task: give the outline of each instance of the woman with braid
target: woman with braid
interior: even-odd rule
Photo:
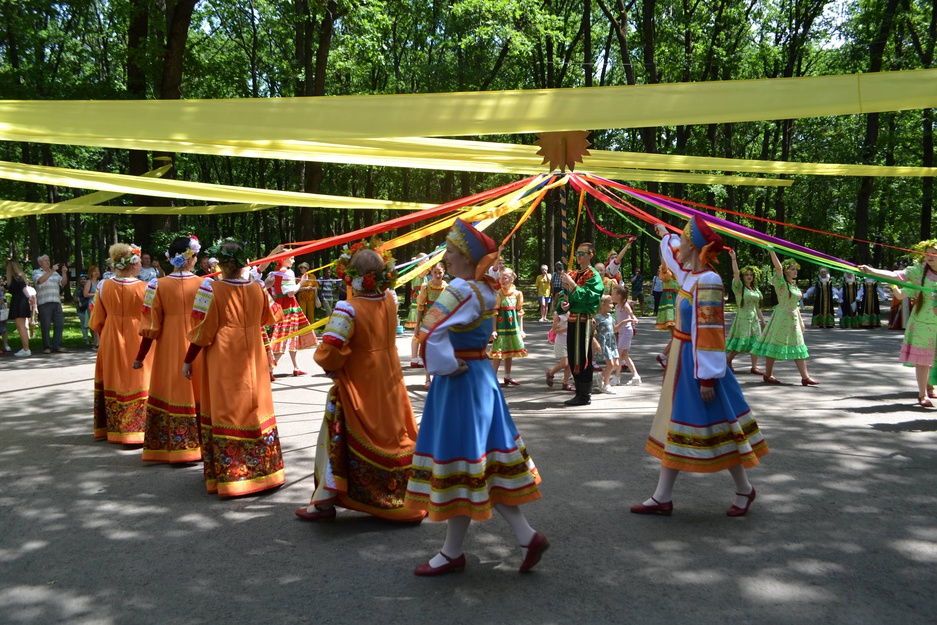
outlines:
[[[798,307],[802,294],[796,283],[797,273],[800,267],[793,259],[787,259],[782,264],[772,249],[769,253],[776,272],[773,283],[779,302],[775,307],[762,335],[751,351],[752,356],[764,356],[766,360],[766,368],[763,377],[764,382],[771,384],[782,384],[773,374],[775,360],[794,360],[802,379],[802,386],[814,386],[820,384],[808,375],[806,360],[810,355],[804,341],[804,324]]]
[[[762,295],[758,287],[760,270],[752,265],[744,267],[740,272],[734,250],[728,249],[727,252],[732,260],[733,278],[731,285],[736,298],[737,313],[727,338],[726,349],[728,353],[727,364],[731,369],[734,357],[740,353],[750,353],[751,357],[751,375],[764,375],[757,367],[758,356],[751,353],[766,324],[761,309]]]
[[[937,275],[937,238],[921,242],[914,246],[918,261],[902,271],[891,271],[876,269],[863,264],[858,267],[860,272],[880,278],[898,279],[919,286],[920,290],[907,289],[908,292],[914,292],[914,302],[900,353],[900,361],[906,365],[915,367],[916,379],[918,387],[918,404],[923,407],[934,407],[927,393],[928,381],[934,361],[937,342]]]

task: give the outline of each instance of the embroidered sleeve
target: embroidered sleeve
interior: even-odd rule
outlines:
[[[261,325],[265,326],[275,324],[283,320],[284,315],[281,307],[275,300],[268,290],[258,283],[255,283],[259,285],[264,294],[266,309],[263,313],[262,318]]]
[[[418,338],[423,345],[424,359],[427,372],[433,375],[449,375],[459,367],[447,328],[455,325],[466,324],[476,319],[481,315],[482,307],[469,283],[462,280],[454,280],[439,296],[433,306],[429,308],[423,318]]]
[[[155,277],[147,283],[147,287],[145,292],[140,325],[140,335],[145,338],[151,340],[159,338],[161,331],[163,312],[160,300],[157,296],[158,281]]]
[[[353,305],[345,299],[336,304],[326,325],[323,334],[321,338],[323,342],[340,348],[346,344],[353,334],[355,322],[355,311]]]
[[[158,282],[155,277],[148,282],[144,297],[143,308],[143,313],[147,315],[152,307],[158,286]]]
[[[107,312],[101,298],[104,288],[104,282],[101,280],[95,293],[91,307],[92,314],[89,323],[89,327],[94,331],[100,334],[103,329],[107,316]]]
[[[660,248],[660,253],[661,259],[667,266],[674,275],[678,285],[682,285],[690,274],[680,264],[676,258],[676,251],[680,243],[680,236],[675,234],[668,234],[661,239]]]
[[[699,381],[725,377],[726,364],[723,287],[720,277],[715,272],[708,272],[700,276],[694,291],[694,313],[692,335],[695,370],[695,376]]]
[[[204,319],[210,307],[213,295],[213,285],[214,281],[210,278],[206,278],[202,283],[197,292],[193,307],[192,316],[199,321]]]

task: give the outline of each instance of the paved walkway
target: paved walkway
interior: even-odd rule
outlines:
[[[878,331],[807,330],[811,374],[823,383],[819,388],[802,388],[793,363],[779,364],[775,374],[790,385],[772,387],[745,373],[739,377],[772,451],[751,474],[759,496],[747,518],[726,518],[733,490],[728,474],[680,476],[672,518],[629,515],[628,506],[646,498],[656,485],[657,463],[642,450],[658,398],[661,370],[652,359],[664,336],[640,325],[633,352],[646,384],[597,397],[585,410],[560,407],[569,394],[544,386],[543,371],[553,363],[545,323],[528,325],[531,358],[516,361],[515,374],[525,384],[505,391],[515,420],[543,477],[543,499],[524,508],[533,525],[548,535],[553,547],[531,575],[516,574],[521,559],[510,529],[498,518],[472,525],[466,545],[467,571],[437,579],[416,578],[409,572],[442,545],[444,524],[399,527],[344,511],[332,525],[303,524],[292,514],[311,494],[315,442],[329,380],[322,376],[278,378],[274,391],[288,483],[273,493],[227,501],[205,494],[200,467],[143,466],[139,451],[92,441],[93,351],[77,351],[55,357],[0,358],[0,623],[190,624],[243,623],[718,623],[933,623],[937,599],[937,414],[915,406],[913,372],[896,364],[901,333]],[[416,412],[423,406],[422,371],[407,369],[407,383]],[[405,336],[397,344],[406,362],[410,343]],[[312,366],[311,354],[301,354],[301,364]]]

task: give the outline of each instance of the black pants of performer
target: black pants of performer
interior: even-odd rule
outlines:
[[[593,357],[592,350],[593,323],[590,315],[580,315],[570,314],[568,325],[567,339],[568,361],[576,387],[576,395],[589,399],[591,396],[593,377],[592,361]]]
[[[661,298],[662,300],[662,291],[653,291],[654,307],[654,315],[656,316],[658,314]]]

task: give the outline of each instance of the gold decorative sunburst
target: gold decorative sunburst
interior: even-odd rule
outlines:
[[[542,164],[549,164],[550,170],[564,172],[568,169],[574,172],[575,164],[583,162],[583,157],[589,155],[588,147],[592,144],[588,139],[589,131],[569,131],[565,132],[546,132],[537,134],[538,140],[534,143],[540,148],[536,154],[543,156]]]

